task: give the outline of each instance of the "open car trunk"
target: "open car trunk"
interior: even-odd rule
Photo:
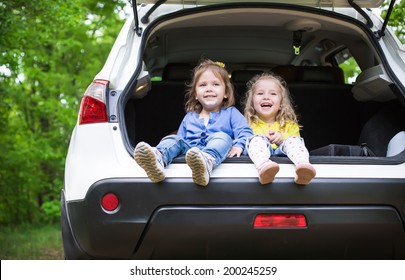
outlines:
[[[392,83],[385,67],[384,60],[372,46],[379,48],[375,45],[377,39],[363,23],[327,11],[313,10],[307,7],[290,7],[262,4],[240,4],[236,6],[227,5],[210,7],[201,7],[198,14],[182,10],[164,18],[163,24],[157,19],[149,26],[142,58],[145,63],[143,69],[151,80],[143,90],[131,94],[125,107],[125,122],[129,151],[141,140],[156,146],[165,135],[175,133],[185,113],[184,108],[186,84],[190,81],[193,68],[202,57],[224,62],[230,74],[236,95],[236,107],[243,113],[246,82],[256,74],[271,71],[283,77],[286,81],[302,126],[301,134],[312,156],[323,156],[313,162],[332,162],[341,161],[345,155],[349,161],[368,160],[373,156],[395,161],[404,159],[404,155],[398,156],[404,149],[400,143],[405,129],[404,102],[400,89]],[[339,65],[339,58],[346,55],[354,57],[363,69],[354,83]],[[389,146],[390,142],[396,135],[400,140]],[[347,1],[338,1],[342,6],[347,7]],[[138,82],[137,86],[142,89],[142,83]],[[297,13],[302,19],[296,18]],[[339,157],[334,159],[326,156]]]

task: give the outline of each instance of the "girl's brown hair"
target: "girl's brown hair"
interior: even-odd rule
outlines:
[[[286,83],[282,77],[278,76],[270,72],[266,72],[255,76],[246,84],[248,89],[246,93],[245,100],[245,107],[244,114],[249,124],[254,123],[258,121],[258,117],[254,108],[253,103],[253,97],[254,91],[258,81],[268,79],[272,80],[280,87],[281,91],[281,100],[280,109],[276,117],[276,121],[280,122],[280,128],[284,127],[287,121],[292,121],[298,124],[298,120],[296,114],[294,110],[292,101]]]
[[[225,94],[228,98],[224,98],[223,102],[222,107],[227,108],[234,105],[235,103],[234,89],[232,84],[229,78],[229,75],[222,62],[215,62],[208,59],[204,59],[194,68],[193,73],[193,77],[191,83],[187,84],[186,99],[185,108],[186,112],[194,111],[198,113],[202,112],[202,106],[196,98],[196,91],[195,89],[197,82],[202,74],[209,69],[214,73],[214,75],[223,81],[225,85]]]

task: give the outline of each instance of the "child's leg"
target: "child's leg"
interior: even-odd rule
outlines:
[[[310,164],[309,159],[309,154],[303,142],[302,138],[298,137],[288,137],[283,143],[283,150],[291,161],[295,164],[296,168],[296,172],[295,183],[301,185],[305,185],[309,184],[311,180],[315,177],[316,173],[315,168]]]
[[[193,181],[197,184],[201,186],[205,186],[209,184],[209,179],[213,169],[221,163],[227,156],[232,146],[232,138],[228,135],[222,132],[218,132],[208,137],[206,141],[206,146],[201,150],[195,147],[191,148],[186,154],[186,161],[192,171]]]
[[[159,182],[165,179],[164,167],[163,158],[162,154],[155,148],[152,147],[148,144],[144,142],[139,142],[136,146],[134,152],[134,158],[140,167],[144,169],[147,175],[152,182]]]
[[[166,166],[170,164],[174,158],[175,158],[180,155],[184,155],[191,147],[185,142],[183,138],[177,135],[168,135],[162,139],[156,147],[157,150],[162,154],[163,158],[164,166]]]
[[[261,184],[265,184],[270,183],[274,180],[275,176],[279,170],[279,165],[269,159],[271,154],[270,153],[270,144],[264,137],[260,136],[255,136],[248,140],[247,147],[248,153],[250,157],[258,171],[259,175],[259,180]]]
[[[186,154],[186,161],[191,169],[192,173],[192,177],[195,184],[202,186],[207,186],[209,182],[210,176],[215,164],[215,159],[208,154],[203,152],[196,147],[192,147]]]
[[[247,149],[249,156],[257,169],[264,163],[268,161],[271,155],[269,148],[269,144],[268,141],[266,141],[264,137],[260,136],[255,136],[248,140],[247,147]]]
[[[144,169],[151,181],[155,182],[159,182],[165,179],[164,167],[171,163],[174,158],[189,148],[182,138],[176,135],[170,135],[163,138],[160,142],[156,148],[151,146],[145,142],[141,142],[136,145],[134,152],[134,157],[137,163]]]
[[[216,132],[211,135],[206,139],[206,143],[205,147],[202,148],[202,151],[210,156],[214,159],[214,167],[215,167],[222,163],[222,161],[226,159],[230,150],[232,147],[233,141],[231,137],[227,134],[223,132]]]

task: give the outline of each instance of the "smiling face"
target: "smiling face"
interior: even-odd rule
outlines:
[[[252,103],[257,116],[262,120],[268,123],[272,123],[276,121],[276,117],[280,109],[281,104],[282,100],[282,88],[272,79],[264,79],[257,81],[253,89],[253,98]]]
[[[225,89],[225,84],[223,80],[215,75],[211,69],[207,69],[207,70],[203,72],[197,81],[195,86],[196,98],[199,101],[203,108],[201,113],[206,113],[215,112],[219,111],[223,105],[223,100],[227,97]]]

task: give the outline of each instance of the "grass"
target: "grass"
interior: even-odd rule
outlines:
[[[26,225],[14,227],[0,227],[0,260],[59,260],[64,259],[63,254],[60,224],[54,224],[50,225]]]

